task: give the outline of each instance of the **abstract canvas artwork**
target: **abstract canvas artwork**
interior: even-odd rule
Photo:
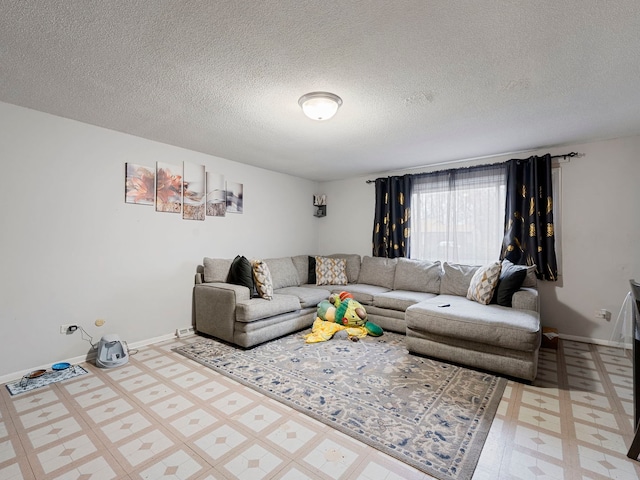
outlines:
[[[162,162],[157,162],[156,167],[156,211],[161,212],[180,213],[182,209],[182,167]]]
[[[125,202],[128,203],[154,206],[155,172],[152,168],[132,163],[125,163]]]
[[[125,203],[140,204],[154,206],[157,212],[182,213],[182,219],[204,221],[207,216],[224,217],[227,212],[243,214],[243,183],[226,182],[224,175],[216,172],[206,172],[206,166],[185,162],[180,165],[157,161],[155,168],[133,163],[125,163]]]
[[[183,176],[183,218],[193,220],[205,221],[205,167],[202,165],[195,165],[184,161]]]
[[[227,182],[226,187],[226,209],[227,213],[243,213],[243,184],[239,183],[231,182]]]
[[[224,175],[210,172],[206,172],[206,216],[225,216],[226,212],[226,199],[225,180]]]

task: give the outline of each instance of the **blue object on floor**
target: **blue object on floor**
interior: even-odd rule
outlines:
[[[71,364],[67,362],[62,362],[52,365],[52,370],[57,371],[61,371],[71,367]]]

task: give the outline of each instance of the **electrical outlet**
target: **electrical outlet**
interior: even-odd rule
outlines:
[[[71,334],[75,332],[78,328],[79,327],[75,324],[69,324],[65,325],[60,325],[60,334]]]
[[[600,309],[602,310],[597,310],[595,313],[595,317],[598,318],[600,318],[609,321],[611,317],[611,312],[605,309]]]
[[[105,324],[105,320],[100,318],[95,320],[95,325],[99,327],[103,326]]]

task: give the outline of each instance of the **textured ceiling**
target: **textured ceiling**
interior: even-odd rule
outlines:
[[[487,1],[413,0],[330,1],[292,0],[229,1],[91,0],[1,0],[0,5],[0,101],[10,103],[316,181],[362,175],[468,158],[640,134],[640,4],[638,0]],[[345,102],[334,119],[320,123],[304,117],[297,103],[299,96],[318,89],[337,93]]]

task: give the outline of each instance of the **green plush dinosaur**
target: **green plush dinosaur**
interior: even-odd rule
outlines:
[[[353,297],[349,292],[342,292],[337,295],[331,295],[328,300],[324,300],[318,304],[317,311],[317,317],[310,334],[306,335],[305,339],[307,343],[314,343],[327,340],[333,337],[335,333],[341,330],[345,330],[350,337],[357,337],[361,338],[367,335],[375,336],[379,336],[383,334],[382,328],[375,324],[368,321],[365,308],[358,302]]]

